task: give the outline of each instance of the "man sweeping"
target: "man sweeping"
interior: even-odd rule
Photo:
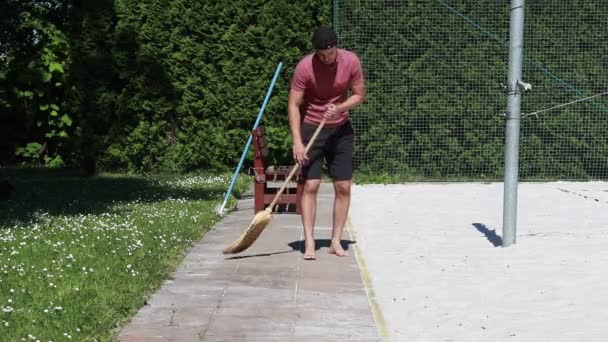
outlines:
[[[302,218],[305,240],[304,260],[316,260],[315,250],[314,229],[317,201],[317,195],[321,182],[323,161],[327,162],[329,174],[333,181],[335,195],[334,199],[331,244],[329,252],[338,256],[347,255],[340,243],[350,204],[353,167],[354,132],[349,119],[349,111],[363,102],[365,94],[364,79],[360,60],[355,53],[339,48],[337,34],[328,28],[318,28],[312,36],[312,44],[315,51],[301,59],[296,68],[291,84],[288,105],[289,122],[293,141],[293,157],[302,167],[305,184],[301,199]],[[319,124],[325,118],[326,123],[306,155],[305,147]]]

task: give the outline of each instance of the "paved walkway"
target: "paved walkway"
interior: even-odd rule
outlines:
[[[341,258],[328,254],[333,196],[332,184],[323,184],[319,197],[316,235],[318,248],[316,261],[303,260],[303,246],[300,217],[294,214],[274,214],[272,221],[252,247],[241,254],[224,256],[221,252],[223,248],[238,238],[253,220],[253,200],[249,198],[240,201],[237,210],[224,217],[201,241],[190,250],[172,280],[166,282],[118,335],[121,341],[356,341],[380,341],[354,250],[353,242],[345,231],[344,242],[348,248],[349,256]]]

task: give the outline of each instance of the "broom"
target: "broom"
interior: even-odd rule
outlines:
[[[242,252],[251,246],[256,240],[272,219],[272,212],[280,197],[293,177],[300,168],[300,164],[296,163],[289,174],[279,191],[276,194],[273,200],[267,208],[257,213],[252,222],[245,232],[234,243],[223,250],[223,254],[233,254]],[[307,145],[304,153],[307,154],[320,132],[326,121],[325,117],[319,125]]]

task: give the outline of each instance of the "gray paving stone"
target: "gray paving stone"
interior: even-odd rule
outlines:
[[[198,328],[188,328],[177,326],[162,326],[158,327],[152,326],[131,326],[120,333],[119,337],[120,341],[131,342],[146,342],[185,341],[190,342],[199,341],[203,341]]]
[[[380,341],[352,247],[349,255],[342,258],[328,254],[329,241],[331,232],[331,214],[333,195],[331,184],[323,184],[319,198],[316,236],[317,242],[317,261],[302,260],[302,234],[300,217],[294,214],[274,214],[271,222],[251,248],[237,255],[223,255],[221,251],[239,237],[253,220],[252,197],[238,202],[238,209],[226,216],[206,234],[204,238],[189,250],[176,272],[148,299],[147,303],[119,333],[119,341],[256,341],[359,341]],[[354,243],[345,231],[344,238],[347,245]]]

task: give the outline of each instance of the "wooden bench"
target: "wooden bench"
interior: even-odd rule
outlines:
[[[293,165],[289,166],[279,165],[281,166],[269,165],[268,160],[269,153],[268,142],[263,125],[259,125],[256,129],[252,131],[252,140],[254,147],[254,156],[252,169],[254,176],[254,209],[255,213],[265,209],[272,201],[292,169]],[[276,210],[278,212],[294,212],[299,215],[301,214],[301,208],[300,204],[304,183],[300,170],[294,176],[279,199]]]

